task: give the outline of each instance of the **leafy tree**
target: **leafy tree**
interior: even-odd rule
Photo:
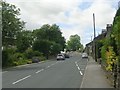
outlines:
[[[62,32],[60,30],[59,26],[58,26],[55,24],[54,23],[51,27],[49,24],[46,24],[44,25],[39,29],[34,30],[33,32],[34,36],[34,40],[33,47],[36,51],[37,48],[40,48],[38,50],[45,54],[47,57],[51,54],[55,54],[59,52],[64,49],[65,45],[65,39],[62,35]]]
[[[43,53],[46,57],[48,60],[49,53],[50,55],[50,50],[51,42],[47,40],[36,40],[33,45],[33,50],[35,50]]]
[[[75,51],[80,49],[78,48],[82,48],[82,46],[80,42],[80,35],[79,37],[76,33],[76,35],[71,35],[69,41],[67,43],[67,48],[68,50],[72,50]]]
[[[30,48],[30,43],[28,38],[26,36],[22,36],[20,33],[18,37],[17,40],[18,38],[17,43],[17,48],[19,52],[24,52],[29,46]]]
[[[50,49],[52,55],[56,55],[58,52],[59,54],[62,49],[60,48],[62,48],[60,44],[53,42],[52,43]]]
[[[2,33],[2,41],[4,46],[13,45],[15,45],[15,42],[17,33],[19,33],[24,27],[25,22],[24,24],[24,22],[20,20],[21,19],[16,16],[20,15],[20,9],[18,8],[15,7],[17,6],[9,4],[5,2],[2,2],[2,28],[3,26]]]

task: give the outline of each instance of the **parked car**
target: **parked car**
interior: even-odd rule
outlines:
[[[65,58],[64,54],[58,54],[57,56],[57,60],[65,60]]]
[[[87,53],[83,53],[82,56],[82,58],[88,58],[88,57]]]
[[[36,63],[40,62],[40,59],[37,57],[33,57],[32,59],[32,63]]]

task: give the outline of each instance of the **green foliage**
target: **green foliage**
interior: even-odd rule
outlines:
[[[65,39],[66,38],[62,37],[62,32],[60,30],[59,26],[58,26],[55,24],[54,24],[50,26],[49,24],[46,24],[44,25],[39,29],[34,30],[33,32],[35,40],[33,44],[33,50],[36,50],[42,52],[48,59],[48,56],[52,54],[56,54],[62,50],[64,50],[65,46]]]
[[[33,50],[41,52],[45,55],[46,55],[47,59],[49,54],[50,54],[50,50],[51,42],[47,40],[38,40],[34,42],[33,46]]]
[[[116,18],[118,16],[120,16],[120,7],[117,11],[116,16],[115,14]]]
[[[67,48],[68,50],[72,50],[75,51],[80,49],[78,48],[83,48],[80,42],[80,35],[79,37],[76,33],[76,35],[72,35],[71,34],[70,39],[67,43]]]
[[[12,66],[12,62],[13,62],[12,56],[15,54],[16,50],[15,48],[5,48],[2,52],[2,65],[3,67],[8,66]]]
[[[31,59],[33,58],[31,57],[38,56],[43,56],[43,54],[38,51],[33,51],[32,48],[28,48],[25,52],[26,53],[24,53],[26,58]]]
[[[100,41],[96,41],[96,48],[97,58],[101,58],[101,51],[103,44],[103,40],[98,40]]]
[[[24,52],[29,46],[30,48],[29,39],[25,36],[20,36],[16,39],[18,39],[17,42],[17,47],[19,52]]]
[[[119,8],[114,19],[114,20],[111,33],[109,38],[108,36],[104,41],[104,44],[102,45],[104,45],[101,50],[102,59],[102,61],[103,59],[106,64],[106,70],[108,70],[112,71],[113,70],[113,66],[115,65],[119,65],[117,64],[118,62],[120,66],[120,8]]]
[[[104,45],[101,49],[101,57],[103,62],[107,61],[106,60],[106,47]]]
[[[17,9],[15,5],[12,5],[2,1],[2,42],[4,46],[13,45],[15,45],[15,42],[17,33],[19,33],[23,28],[25,23],[22,21],[21,21],[19,20],[21,19],[16,16],[20,15],[20,10],[18,7]]]
[[[113,52],[113,47],[109,46],[107,51],[106,52],[105,56],[106,54],[106,65],[107,63],[106,70],[109,71],[107,70],[113,71],[113,67],[116,63],[117,64],[118,59],[114,51]]]
[[[54,55],[58,53],[60,53],[60,52],[62,49],[61,45],[54,42],[52,42],[50,49],[52,55]]]
[[[62,33],[60,30],[59,26],[58,26],[55,24],[51,25],[47,24],[43,25],[40,29],[38,29],[31,31],[23,30],[25,22],[21,21],[18,17],[20,14],[20,9],[18,8],[14,5],[4,2],[2,2],[2,13],[0,13],[3,17],[2,18],[3,29],[2,30],[2,40],[3,46],[4,48],[2,52],[3,52],[3,62],[3,66],[8,66],[26,64],[24,63],[29,62],[31,61],[27,59],[32,59],[32,57],[38,57],[42,59],[40,60],[45,60],[45,57],[42,55],[44,55],[48,58],[49,55],[53,55],[58,53],[62,50],[64,50],[65,46],[65,39],[62,35]],[[15,48],[17,48],[18,49],[13,52],[11,50]]]
[[[20,52],[13,54],[11,59],[13,59],[13,61],[18,61],[26,59],[25,58],[24,54],[22,53],[18,53]]]

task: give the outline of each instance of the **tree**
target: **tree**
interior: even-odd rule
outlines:
[[[13,45],[15,45],[16,35],[24,28],[24,24],[26,24],[22,21],[19,20],[21,19],[16,16],[20,15],[20,9],[18,8],[15,7],[17,6],[9,4],[5,2],[2,2],[2,28],[3,26],[2,33],[2,42],[4,46]]]
[[[61,51],[62,50],[64,50],[65,44],[65,39],[62,35],[62,32],[60,30],[59,26],[58,26],[55,24],[54,24],[50,26],[49,24],[46,24],[44,25],[39,29],[34,30],[33,32],[34,36],[34,41],[35,39],[33,46],[34,49],[39,47],[38,51],[39,50],[42,51],[46,56],[51,54],[55,54]],[[36,46],[39,45],[40,44],[40,46]]]
[[[17,35],[17,38],[16,45],[19,52],[23,52],[31,46],[32,46],[32,40],[33,42],[32,36],[32,32],[30,31],[23,31]]]
[[[46,57],[48,60],[49,53],[50,55],[50,50],[51,42],[47,40],[36,40],[33,45],[33,50],[35,50],[43,53]]]
[[[81,47],[82,49],[82,46],[80,42],[80,35],[79,37],[76,33],[76,35],[71,35],[70,38],[67,43],[67,48],[68,50],[72,50],[75,51],[80,49]]]

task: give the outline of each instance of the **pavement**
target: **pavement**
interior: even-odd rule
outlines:
[[[80,88],[113,88],[110,84],[109,80],[106,78],[105,73],[101,67],[101,65],[96,62],[91,58],[93,57],[89,57],[89,60],[86,67],[85,74],[83,78],[83,80]]]

